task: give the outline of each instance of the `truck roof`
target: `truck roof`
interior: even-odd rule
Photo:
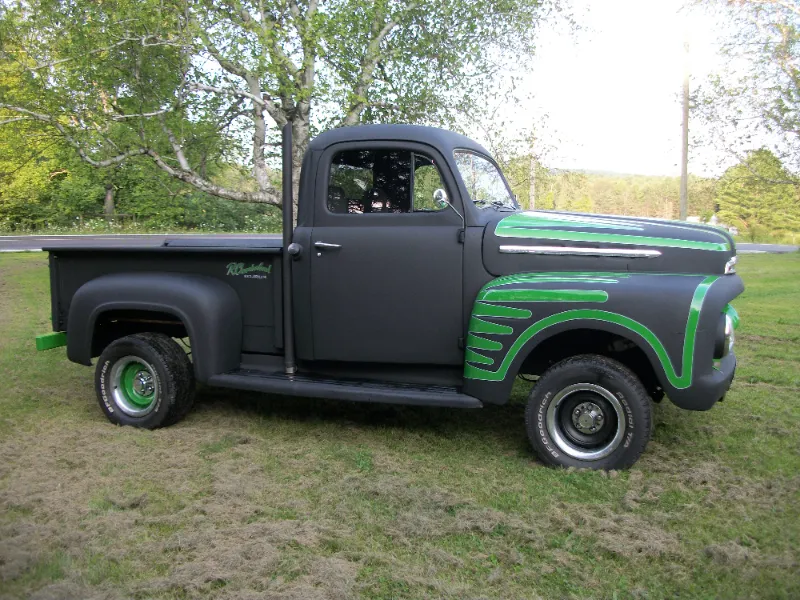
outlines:
[[[440,128],[425,126],[401,124],[379,124],[377,125],[366,125],[336,128],[325,132],[316,137],[309,145],[309,150],[321,151],[333,144],[354,141],[374,140],[419,142],[428,144],[435,147],[444,154],[451,154],[454,149],[466,149],[490,156],[490,154],[484,147],[463,135]]]

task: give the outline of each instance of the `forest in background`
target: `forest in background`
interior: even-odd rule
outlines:
[[[282,226],[279,207],[218,198],[174,179],[141,158],[99,170],[83,162],[61,139],[33,127],[14,145],[9,138],[0,139],[0,232],[8,234],[43,232],[82,233],[113,231],[144,232],[196,231],[201,232],[278,232]],[[737,228],[744,240],[795,243],[800,239],[800,202],[795,185],[771,183],[778,177],[790,176],[771,152],[761,149],[750,156],[747,162],[731,168],[720,179],[689,176],[689,214],[707,223],[715,212],[720,223]],[[680,179],[676,177],[584,172],[556,170],[536,165],[534,209],[555,210],[677,219],[679,214]],[[530,208],[530,158],[525,156],[503,160],[502,168],[522,208]],[[206,176],[218,183],[238,190],[252,185],[245,167],[214,161],[206,165]],[[269,172],[276,180],[280,173]]]
[[[464,132],[483,130],[522,207],[675,219],[679,217],[679,178],[558,171],[534,152],[535,121],[529,131],[509,131],[497,122],[498,110],[515,103],[502,78],[534,56],[540,29],[559,21],[581,36],[567,0],[452,0],[448,2],[397,3],[387,0],[228,0],[224,2],[173,0],[0,0],[0,229],[2,233],[108,231],[276,231],[280,225],[280,175],[274,170],[279,128],[290,123],[295,141],[293,185],[296,193],[302,156],[312,136],[328,128],[380,122],[436,125]],[[715,12],[729,27],[720,51],[733,71],[718,73],[695,88],[691,100],[692,119],[709,137],[696,143],[712,147],[736,163],[716,179],[689,178],[688,215],[736,227],[744,239],[796,242],[800,231],[800,8],[791,3],[756,0],[693,0],[686,5]],[[505,71],[494,61],[503,56]]]

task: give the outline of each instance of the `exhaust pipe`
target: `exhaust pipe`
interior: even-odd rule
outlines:
[[[292,159],[292,123],[287,123],[282,129],[282,216],[283,225],[282,229],[283,237],[282,263],[283,307],[283,326],[285,374],[290,375],[296,374],[297,369],[295,356],[293,322],[292,265],[292,258],[289,252],[289,247],[292,243],[293,233],[293,179],[292,172],[293,168]]]

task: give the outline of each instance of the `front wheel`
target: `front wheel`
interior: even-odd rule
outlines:
[[[172,339],[166,335],[154,333],[141,333],[117,339],[104,350],[97,363],[95,379],[98,399],[101,409],[112,423],[150,429],[161,427],[175,423],[185,416],[193,404],[194,390],[194,377],[191,361],[181,347]]]
[[[581,355],[559,362],[544,373],[532,390],[526,410],[526,427],[529,439],[538,456],[548,465],[597,469],[623,469],[633,465],[643,452],[651,436],[652,424],[650,397],[639,379],[626,367],[617,361],[598,355]]]

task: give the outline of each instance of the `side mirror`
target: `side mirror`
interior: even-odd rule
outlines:
[[[443,209],[448,206],[452,206],[449,201],[446,191],[440,188],[434,191],[433,195],[433,199],[434,203],[439,209]]]
[[[439,209],[443,209],[449,207],[460,217],[462,222],[462,226],[465,226],[465,221],[464,217],[453,205],[449,200],[446,191],[440,188],[434,191],[433,195],[433,199],[434,203]]]

